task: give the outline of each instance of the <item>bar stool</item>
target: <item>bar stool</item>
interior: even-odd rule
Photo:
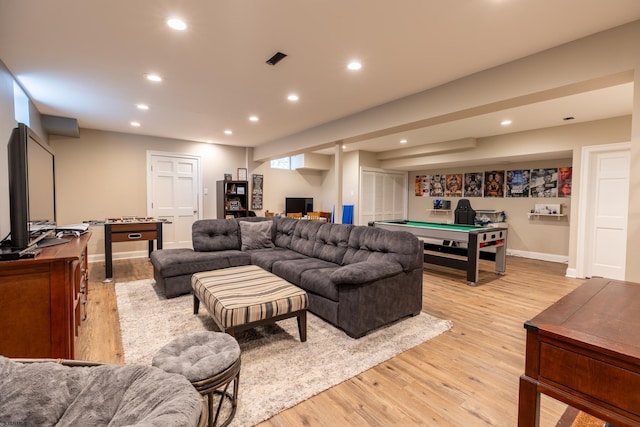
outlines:
[[[208,427],[216,426],[225,398],[231,403],[231,411],[227,418],[222,422],[221,427],[227,426],[236,414],[240,371],[240,348],[236,340],[231,335],[220,332],[197,332],[183,335],[175,339],[160,349],[153,358],[152,365],[167,372],[180,374],[186,377],[200,394],[208,399]],[[213,409],[214,395],[221,396],[214,416]],[[228,388],[233,381],[233,393],[228,392]]]

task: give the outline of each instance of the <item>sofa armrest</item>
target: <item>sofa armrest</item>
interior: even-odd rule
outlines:
[[[366,261],[350,264],[342,267],[331,273],[330,280],[336,284],[362,284],[386,278],[397,274],[403,271],[401,264],[394,262],[377,262]]]

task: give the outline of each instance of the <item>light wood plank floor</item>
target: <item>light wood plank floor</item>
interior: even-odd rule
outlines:
[[[260,427],[309,426],[517,426],[518,380],[524,369],[525,334],[523,323],[584,282],[564,277],[566,265],[512,257],[507,260],[507,275],[494,275],[492,263],[482,261],[478,287],[467,287],[464,272],[445,268],[425,265],[424,276],[423,310],[431,315],[452,320],[453,328],[448,332],[408,351],[263,422]],[[122,346],[113,284],[103,284],[104,264],[94,262],[90,267],[90,284],[88,317],[79,346],[79,358],[95,361],[123,363]],[[152,277],[152,267],[146,259],[114,261],[114,282],[122,282]],[[556,426],[566,406],[542,396],[541,427]],[[240,402],[239,410],[250,402]]]

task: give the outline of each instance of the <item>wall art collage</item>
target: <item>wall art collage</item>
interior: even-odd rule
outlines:
[[[553,198],[571,196],[572,167],[561,167],[557,168],[546,168],[475,172],[451,174],[419,175],[415,177],[415,196],[424,197],[493,197],[497,198],[510,197]]]

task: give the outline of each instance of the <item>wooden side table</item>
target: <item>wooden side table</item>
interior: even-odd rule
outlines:
[[[526,354],[525,373],[520,379],[518,423],[520,427],[539,426],[540,392],[611,423],[618,427],[640,425],[640,284],[599,278],[589,280],[572,292],[526,323]]]

